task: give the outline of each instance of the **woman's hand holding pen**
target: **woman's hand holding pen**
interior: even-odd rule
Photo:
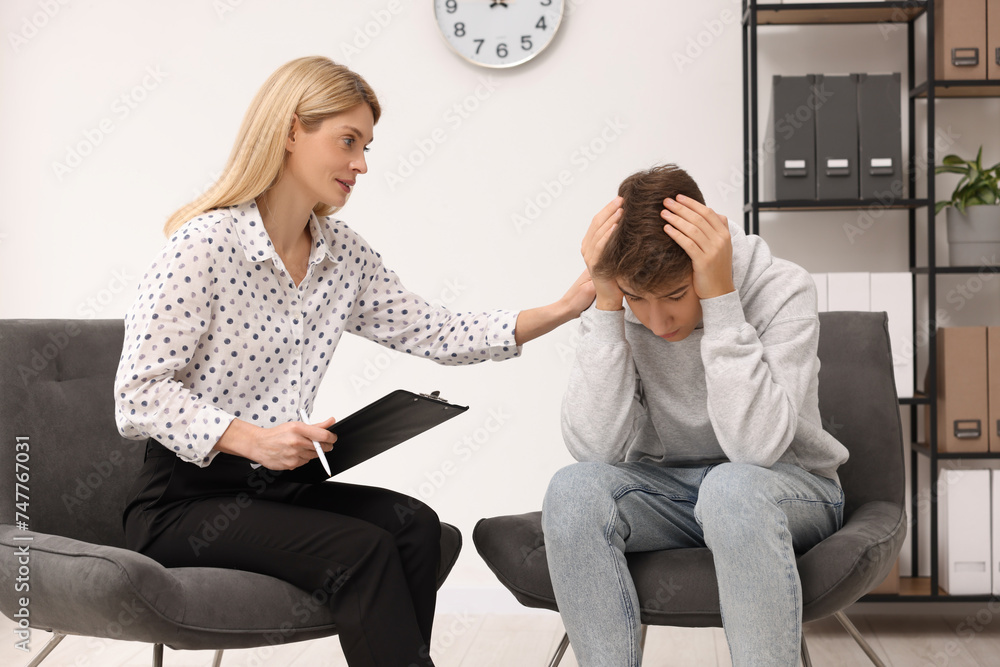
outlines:
[[[312,441],[317,441],[325,452],[331,451],[338,436],[327,430],[336,420],[332,417],[324,421],[311,425],[299,421],[295,421],[268,428],[259,427],[238,419],[234,420],[215,446],[218,451],[244,457],[271,470],[289,470],[294,469],[318,457]]]
[[[609,240],[616,229],[623,214],[622,204],[623,200],[620,196],[615,198],[594,217],[590,226],[586,233],[582,243],[581,250],[584,260],[592,277],[594,276],[594,267],[599,261]],[[624,296],[614,279],[603,279],[594,277],[593,282],[596,293],[596,307],[601,310],[621,310]]]

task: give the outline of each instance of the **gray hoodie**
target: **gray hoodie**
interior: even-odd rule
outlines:
[[[731,222],[734,292],[702,301],[703,321],[686,339],[671,343],[650,332],[629,309],[605,312],[592,307],[581,315],[581,336],[562,409],[562,432],[569,451],[578,461],[643,461],[665,466],[691,466],[730,461],[769,467],[780,460],[839,482],[836,469],[849,458],[846,448],[823,428],[818,406],[818,346],[819,328],[815,282],[805,270],[794,263],[774,257],[761,237],[745,235],[742,229]]]

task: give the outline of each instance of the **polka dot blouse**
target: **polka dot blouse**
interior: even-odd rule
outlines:
[[[488,313],[453,313],[408,291],[364,239],[340,221],[312,214],[308,226],[313,240],[306,276],[297,287],[270,241],[254,201],[216,210],[190,220],[174,234],[141,280],[138,298],[126,314],[124,346],[115,381],[116,424],[123,437],[134,439],[154,438],[186,460],[204,467],[218,454],[212,449],[235,417],[264,428],[296,420],[300,406],[308,413],[342,334],[353,333],[398,351],[456,365],[518,357],[520,350],[513,341],[517,312],[501,310]]]

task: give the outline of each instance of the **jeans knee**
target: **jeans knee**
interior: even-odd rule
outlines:
[[[706,475],[701,484],[695,509],[695,516],[707,534],[714,527],[729,531],[742,526],[751,527],[756,517],[760,517],[764,506],[768,503],[765,480],[768,470],[751,464],[733,463],[725,463],[715,467]]]
[[[604,482],[607,464],[592,462],[578,462],[565,467],[557,471],[550,481],[543,502],[542,525],[547,541],[550,536],[557,539],[561,533],[572,538],[584,526],[595,521],[607,521],[602,510],[610,503],[611,493]]]

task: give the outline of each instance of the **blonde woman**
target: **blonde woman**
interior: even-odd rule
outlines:
[[[524,343],[579,315],[593,301],[594,287],[583,275],[558,302],[532,310],[452,313],[408,291],[358,233],[330,215],[343,206],[367,169],[365,154],[381,112],[375,93],[359,75],[320,56],[292,60],[274,72],[251,102],[222,177],[206,194],[174,213],[165,225],[168,243],[142,279],[138,298],[125,317],[126,337],[115,384],[116,420],[123,437],[147,440],[146,459],[123,517],[128,546],[168,566],[214,566],[248,570],[282,578],[309,592],[326,591],[350,666],[432,665],[429,650],[435,603],[440,524],[435,512],[417,500],[383,489],[338,483],[306,484],[286,482],[268,471],[292,470],[317,457],[312,440],[329,452],[335,441],[330,419],[313,424],[299,422],[300,410],[309,413],[340,336],[351,332],[393,349],[445,364],[465,364],[516,357]],[[211,528],[222,514],[229,520],[224,531]]]

